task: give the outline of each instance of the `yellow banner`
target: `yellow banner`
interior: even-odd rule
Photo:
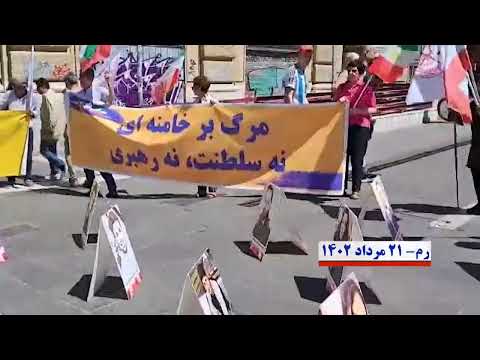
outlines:
[[[272,182],[289,192],[323,194],[342,194],[344,185],[347,120],[346,105],[334,103],[305,105],[263,104],[238,105],[234,104],[204,105],[178,105],[139,109],[116,107],[105,109],[79,108],[70,110],[70,137],[73,163],[78,166],[117,173],[132,175],[149,176],[208,185],[236,185],[243,188],[262,189],[265,184]]]
[[[0,167],[0,177],[13,176],[18,176],[22,174],[22,166],[29,126],[27,114],[25,112],[13,111],[0,111],[0,152],[1,156]]]

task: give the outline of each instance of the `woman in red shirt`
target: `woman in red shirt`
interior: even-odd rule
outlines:
[[[372,116],[376,111],[376,98],[372,87],[367,84],[363,81],[366,69],[365,64],[358,60],[350,62],[347,66],[348,76],[347,82],[339,86],[334,96],[334,101],[346,102],[349,103],[349,123],[348,136],[347,159],[347,170],[350,159],[352,164],[352,199],[359,199],[363,169],[363,161],[367,150],[368,142],[371,136]]]

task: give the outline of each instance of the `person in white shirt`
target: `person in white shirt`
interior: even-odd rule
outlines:
[[[193,79],[193,83],[192,88],[194,94],[197,98],[195,99],[195,103],[215,105],[218,101],[212,97],[208,93],[210,87],[210,83],[209,79],[205,76],[198,76]],[[199,197],[216,197],[216,188],[212,187],[208,187],[208,193],[207,190],[207,186],[203,185],[198,186],[197,195]]]
[[[27,111],[27,81],[24,79],[16,79],[14,78],[9,81],[12,89],[5,97],[0,100],[0,110]],[[26,172],[24,179],[25,186],[33,186],[32,175],[32,168],[33,146],[34,137],[32,125],[32,121],[40,121],[40,117],[41,97],[37,94],[33,94],[29,114],[29,125],[27,147]],[[13,187],[16,177],[8,177],[8,181]]]
[[[99,106],[108,106],[112,105],[114,98],[113,88],[110,79],[110,75],[106,72],[105,77],[108,89],[102,87],[92,86],[94,79],[94,70],[90,68],[80,73],[80,85],[82,89],[74,94],[86,103]],[[107,172],[99,172],[106,182],[108,190],[106,198],[118,198],[117,187],[112,174]],[[86,180],[82,186],[89,189],[93,186],[93,182],[95,178],[95,172],[90,169],[84,169]],[[84,145],[88,147],[88,144]]]

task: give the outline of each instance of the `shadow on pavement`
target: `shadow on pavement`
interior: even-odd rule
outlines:
[[[107,276],[103,285],[94,296],[99,297],[114,299],[128,300],[121,278],[117,276]],[[76,283],[68,293],[68,295],[76,297],[84,301],[87,301],[88,293],[92,275],[83,275],[81,279]]]
[[[72,234],[72,238],[74,242],[77,247],[82,248],[82,234],[76,233],[77,234]],[[89,235],[88,233],[87,244],[96,244],[98,240],[98,234],[96,233],[90,233]]]
[[[480,250],[480,243],[476,242],[459,241],[454,244],[455,246],[464,248],[469,249],[476,250]]]
[[[334,197],[317,195],[305,194],[290,193],[286,193],[287,200],[288,199],[306,201],[308,201],[316,205],[321,204],[325,202],[338,200],[338,199],[342,198],[342,196],[338,196]]]
[[[425,204],[406,203],[408,204],[392,204],[392,209],[402,209],[418,213],[428,213],[440,215],[460,214],[464,214],[464,211],[455,207],[447,206],[442,206]]]
[[[376,210],[371,210],[366,212],[365,215],[364,220],[369,221],[382,221],[384,220],[383,215],[380,209],[374,209]],[[320,205],[323,210],[324,210],[326,214],[332,218],[336,219],[338,218],[339,206],[327,205]],[[358,216],[361,210],[360,208],[356,207],[348,207]],[[401,220],[398,218],[397,216],[397,220]]]
[[[480,281],[480,264],[463,262],[454,262],[459,266],[468,274],[473,277],[478,281]]]
[[[66,188],[50,188],[46,189],[37,189],[32,191],[39,193],[53,194],[69,196],[85,197],[89,197],[89,193],[88,190],[84,189],[86,191],[78,191]],[[100,193],[99,196],[100,198]]]
[[[196,199],[196,196],[191,194],[179,194],[166,193],[162,194],[149,194],[129,195],[121,196],[118,198],[125,199]]]
[[[252,200],[247,201],[236,205],[246,207],[254,207],[258,206],[261,202],[261,196],[260,198]]]
[[[325,301],[329,294],[326,289],[326,279],[322,278],[316,278],[300,276],[294,276],[294,279],[301,298],[315,302],[320,304]],[[367,286],[364,282],[360,282],[361,291],[367,304],[382,305],[381,301],[378,298],[374,291]]]
[[[292,242],[284,241],[280,241],[278,242],[269,242],[267,247],[266,254],[278,254],[299,255],[309,255],[306,253]],[[239,248],[241,252],[251,257],[255,258],[249,251],[250,242],[246,241],[235,241],[234,244]]]
[[[4,239],[31,232],[40,230],[37,226],[33,226],[29,224],[17,224],[15,225],[9,226],[4,228],[0,228],[0,238]]]

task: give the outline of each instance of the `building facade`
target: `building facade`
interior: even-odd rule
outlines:
[[[295,61],[296,46],[288,45],[180,45],[176,46],[154,45],[143,46],[143,58],[162,57],[185,55],[185,78],[187,84],[184,95],[185,101],[191,101],[193,97],[191,86],[194,77],[201,74],[209,77],[212,83],[211,90],[214,96],[221,100],[236,99],[244,98],[249,91],[256,92],[258,96],[269,95],[278,95],[281,91],[281,80],[290,64]],[[79,50],[79,45],[35,45],[34,78],[45,77],[50,81],[54,89],[63,87],[62,78],[71,71],[78,74],[80,69],[78,56]],[[331,89],[331,84],[341,70],[343,45],[314,45],[314,54],[312,62],[307,70],[307,76],[312,85],[311,92],[317,92]],[[31,45],[0,45],[0,79],[3,90],[11,77],[26,76],[30,58]],[[128,45],[114,45],[118,48],[126,48],[136,52],[136,46]]]

